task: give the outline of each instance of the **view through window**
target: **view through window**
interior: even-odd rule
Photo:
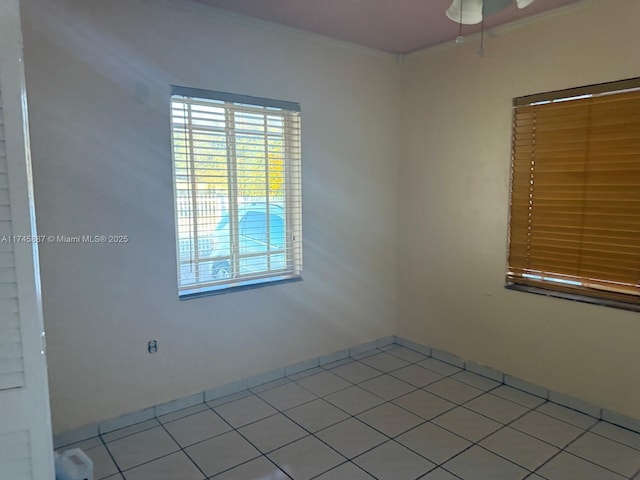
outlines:
[[[301,232],[301,187],[300,108],[296,103],[173,86],[171,98],[171,117],[174,175],[175,209],[179,294],[185,296],[300,278],[302,269]]]

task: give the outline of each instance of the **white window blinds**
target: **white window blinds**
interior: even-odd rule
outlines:
[[[301,185],[300,108],[294,103],[179,87],[173,87],[171,101],[176,231],[179,293],[183,296],[300,278],[302,269],[301,232]]]

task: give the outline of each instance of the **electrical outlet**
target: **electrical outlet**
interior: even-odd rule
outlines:
[[[149,354],[156,353],[158,350],[157,340],[150,340],[148,343],[148,347],[147,347]]]

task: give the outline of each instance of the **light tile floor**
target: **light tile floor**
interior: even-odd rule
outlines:
[[[94,479],[129,480],[312,480],[458,480],[640,480],[640,434],[609,424],[394,344],[284,378],[234,395],[179,411],[70,446],[82,448],[94,462]]]

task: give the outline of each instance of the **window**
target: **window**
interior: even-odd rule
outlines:
[[[300,107],[295,103],[173,86],[171,98],[171,115],[179,296],[184,297],[301,278],[302,269],[301,220]]]
[[[636,310],[640,310],[640,78],[514,99],[511,189],[507,287]]]

